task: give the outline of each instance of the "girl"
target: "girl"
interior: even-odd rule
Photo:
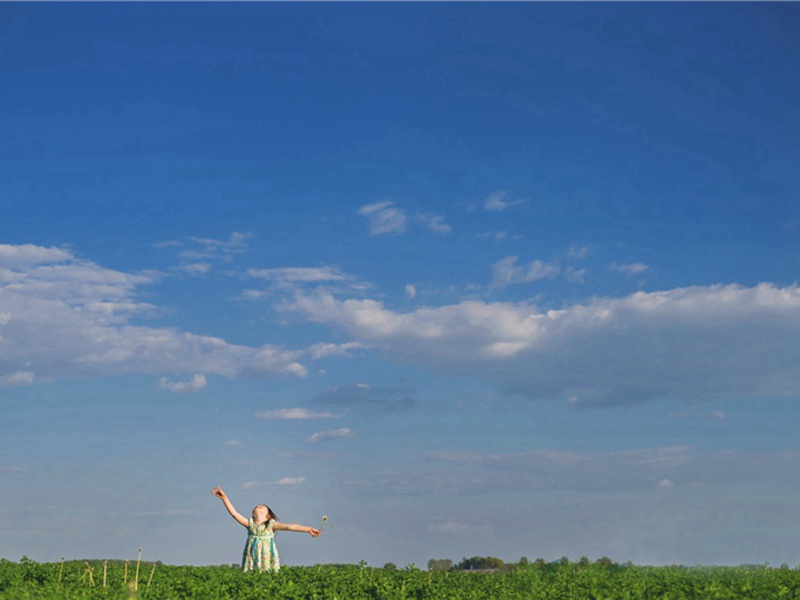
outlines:
[[[227,510],[234,519],[248,530],[248,535],[243,554],[242,562],[243,572],[255,570],[262,572],[267,570],[275,572],[280,568],[279,557],[274,539],[274,531],[284,530],[288,531],[307,532],[313,537],[319,536],[321,532],[315,528],[294,524],[286,524],[278,522],[277,516],[269,507],[263,504],[254,507],[251,519],[246,519],[235,510],[228,497],[220,487],[216,487],[211,490],[211,493],[222,500]]]

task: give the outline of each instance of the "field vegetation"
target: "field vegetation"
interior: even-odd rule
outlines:
[[[494,569],[475,569],[481,557],[466,559],[455,565],[438,560],[428,565],[439,570],[422,571],[412,564],[400,569],[390,563],[381,568],[372,567],[363,562],[357,565],[321,565],[310,567],[285,567],[275,574],[242,573],[238,566],[175,566],[135,561],[64,561],[58,563],[38,563],[24,557],[18,562],[0,560],[0,599],[28,600],[83,599],[180,599],[258,600],[277,598],[289,600],[339,600],[468,599],[583,600],[709,600],[746,599],[763,600],[800,599],[800,571],[784,565],[780,569],[764,565],[732,567],[638,566],[630,564],[618,565],[608,559],[571,561],[565,558],[554,562],[522,560],[514,564],[492,562]]]

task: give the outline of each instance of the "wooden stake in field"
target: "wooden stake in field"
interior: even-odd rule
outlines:
[[[156,568],[156,563],[154,563],[152,567],[150,575],[148,579],[147,586],[145,587],[149,588],[153,577],[154,572]]]
[[[103,588],[107,587],[106,586],[107,576],[107,560],[104,561],[103,578]]]
[[[62,558],[60,566],[58,582],[61,583],[63,572],[64,563],[65,559],[65,556],[62,556]]]
[[[135,579],[134,586],[134,590],[138,590],[138,578],[139,574],[140,562],[142,551],[142,550],[141,546],[138,550],[138,554],[137,561]]]
[[[93,574],[92,569],[88,562],[85,562],[86,567],[86,571],[84,574],[81,579],[85,579],[88,575],[89,586],[94,588]]]

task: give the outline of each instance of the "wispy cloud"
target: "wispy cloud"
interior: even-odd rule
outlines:
[[[578,245],[573,245],[568,248],[567,253],[567,258],[571,260],[580,260],[585,258],[590,254],[590,249],[588,246]]]
[[[290,294],[303,289],[316,289],[323,288],[338,293],[356,293],[365,291],[370,287],[353,275],[345,272],[335,266],[324,266],[320,267],[291,267],[267,269],[259,269],[253,268],[245,271],[245,277],[266,282],[269,287],[263,290],[249,289],[243,291],[241,298],[247,300],[260,300],[274,297],[275,293]]]
[[[483,202],[483,208],[488,211],[495,212],[503,212],[514,206],[522,203],[523,201],[518,199],[514,200],[509,200],[509,194],[504,191],[495,191]]]
[[[518,256],[509,256],[492,265],[492,285],[496,287],[514,284],[530,283],[543,279],[552,279],[556,277],[560,274],[561,270],[557,264],[549,263],[539,260],[535,260],[523,265],[518,265]]]
[[[386,471],[372,474],[368,482],[353,484],[369,486],[372,492],[393,495],[457,494],[462,495],[540,490],[566,490],[581,492],[663,489],[694,482],[767,481],[780,481],[800,470],[797,452],[749,452],[730,450],[701,450],[687,445],[635,449],[623,451],[591,453],[544,449],[505,455],[441,451],[427,453],[430,464],[424,469]],[[437,469],[437,462],[444,463]]]
[[[640,262],[636,262],[627,264],[619,264],[615,262],[609,266],[609,270],[620,272],[628,276],[632,276],[639,275],[649,270],[648,266]]]
[[[384,201],[362,206],[357,213],[367,218],[371,236],[403,233],[406,229],[408,220],[405,211],[394,206],[394,203],[390,201]]]
[[[324,419],[337,418],[341,416],[330,412],[322,411],[313,411],[309,409],[296,407],[298,408],[280,409],[266,411],[262,411],[255,413],[255,417],[262,419],[273,420],[296,420],[319,419]]]
[[[563,272],[564,279],[572,283],[584,283],[589,273],[588,269],[582,268],[583,269],[578,269],[572,266],[568,266]]]
[[[245,272],[249,277],[277,282],[296,283],[300,282],[305,283],[338,282],[341,281],[349,281],[356,278],[343,272],[338,268],[333,266],[324,266],[322,267],[299,267],[267,269],[249,269]]]
[[[320,343],[310,346],[307,350],[307,352],[313,360],[317,360],[331,356],[351,356],[352,351],[363,347],[363,345],[357,342],[349,342],[341,344],[327,343]]]
[[[233,232],[228,239],[221,239],[192,237],[182,240],[172,240],[156,244],[156,247],[173,249],[177,250],[177,255],[183,263],[174,269],[192,276],[200,276],[208,274],[216,264],[222,264],[231,262],[235,255],[244,253],[248,251],[247,241],[253,236],[249,233]]]
[[[196,262],[198,263],[193,263],[182,265],[178,269],[188,274],[198,276],[205,275],[211,271],[213,267],[212,263],[206,262]]]
[[[423,227],[435,232],[445,234],[450,233],[452,229],[451,226],[444,222],[444,218],[442,216],[429,213],[424,213],[417,215],[417,220],[421,223]]]
[[[314,433],[307,440],[311,442],[322,442],[345,438],[354,437],[355,433],[352,429],[346,428],[340,428],[342,429],[331,430]]]
[[[233,232],[227,240],[222,240],[211,238],[204,238],[194,237],[190,238],[199,248],[185,250],[180,252],[181,257],[189,259],[213,259],[225,261],[229,261],[233,255],[243,253],[247,251],[247,242],[253,235],[249,233]]]
[[[202,374],[194,374],[189,381],[183,381],[171,382],[167,377],[162,377],[159,381],[159,388],[168,390],[174,393],[188,393],[197,392],[205,388],[207,384],[206,377]]]
[[[380,387],[359,383],[354,385],[337,387],[312,397],[313,402],[331,405],[367,405],[391,409],[403,409],[414,405],[414,399],[415,389],[408,387]]]
[[[279,486],[297,486],[307,481],[306,477],[284,477],[278,480],[261,482],[253,480],[243,483],[241,487],[246,490],[274,487]]]
[[[496,240],[501,241],[505,239],[509,236],[508,232],[504,230],[500,231],[492,232],[487,232],[476,234],[476,239],[482,239],[491,238]]]
[[[429,533],[435,534],[454,535],[474,535],[477,533],[483,532],[488,529],[486,526],[480,526],[459,521],[456,522],[450,521],[428,525],[426,529]]]
[[[0,473],[20,473],[25,471],[25,469],[21,467],[16,466],[12,466],[0,465]]]
[[[410,225],[415,223],[427,230],[446,235],[452,231],[452,227],[446,223],[444,217],[437,214],[424,212],[410,218],[405,210],[396,206],[393,201],[384,201],[362,206],[357,212],[368,220],[370,235],[375,236],[391,234],[401,234],[406,232]]]
[[[0,376],[0,387],[9,387],[33,384],[36,378],[34,372],[30,371],[17,371]]]

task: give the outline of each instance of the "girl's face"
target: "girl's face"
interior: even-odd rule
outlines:
[[[265,522],[269,520],[269,510],[267,506],[262,504],[263,505],[258,505],[253,509],[252,514],[254,521],[259,522]]]

